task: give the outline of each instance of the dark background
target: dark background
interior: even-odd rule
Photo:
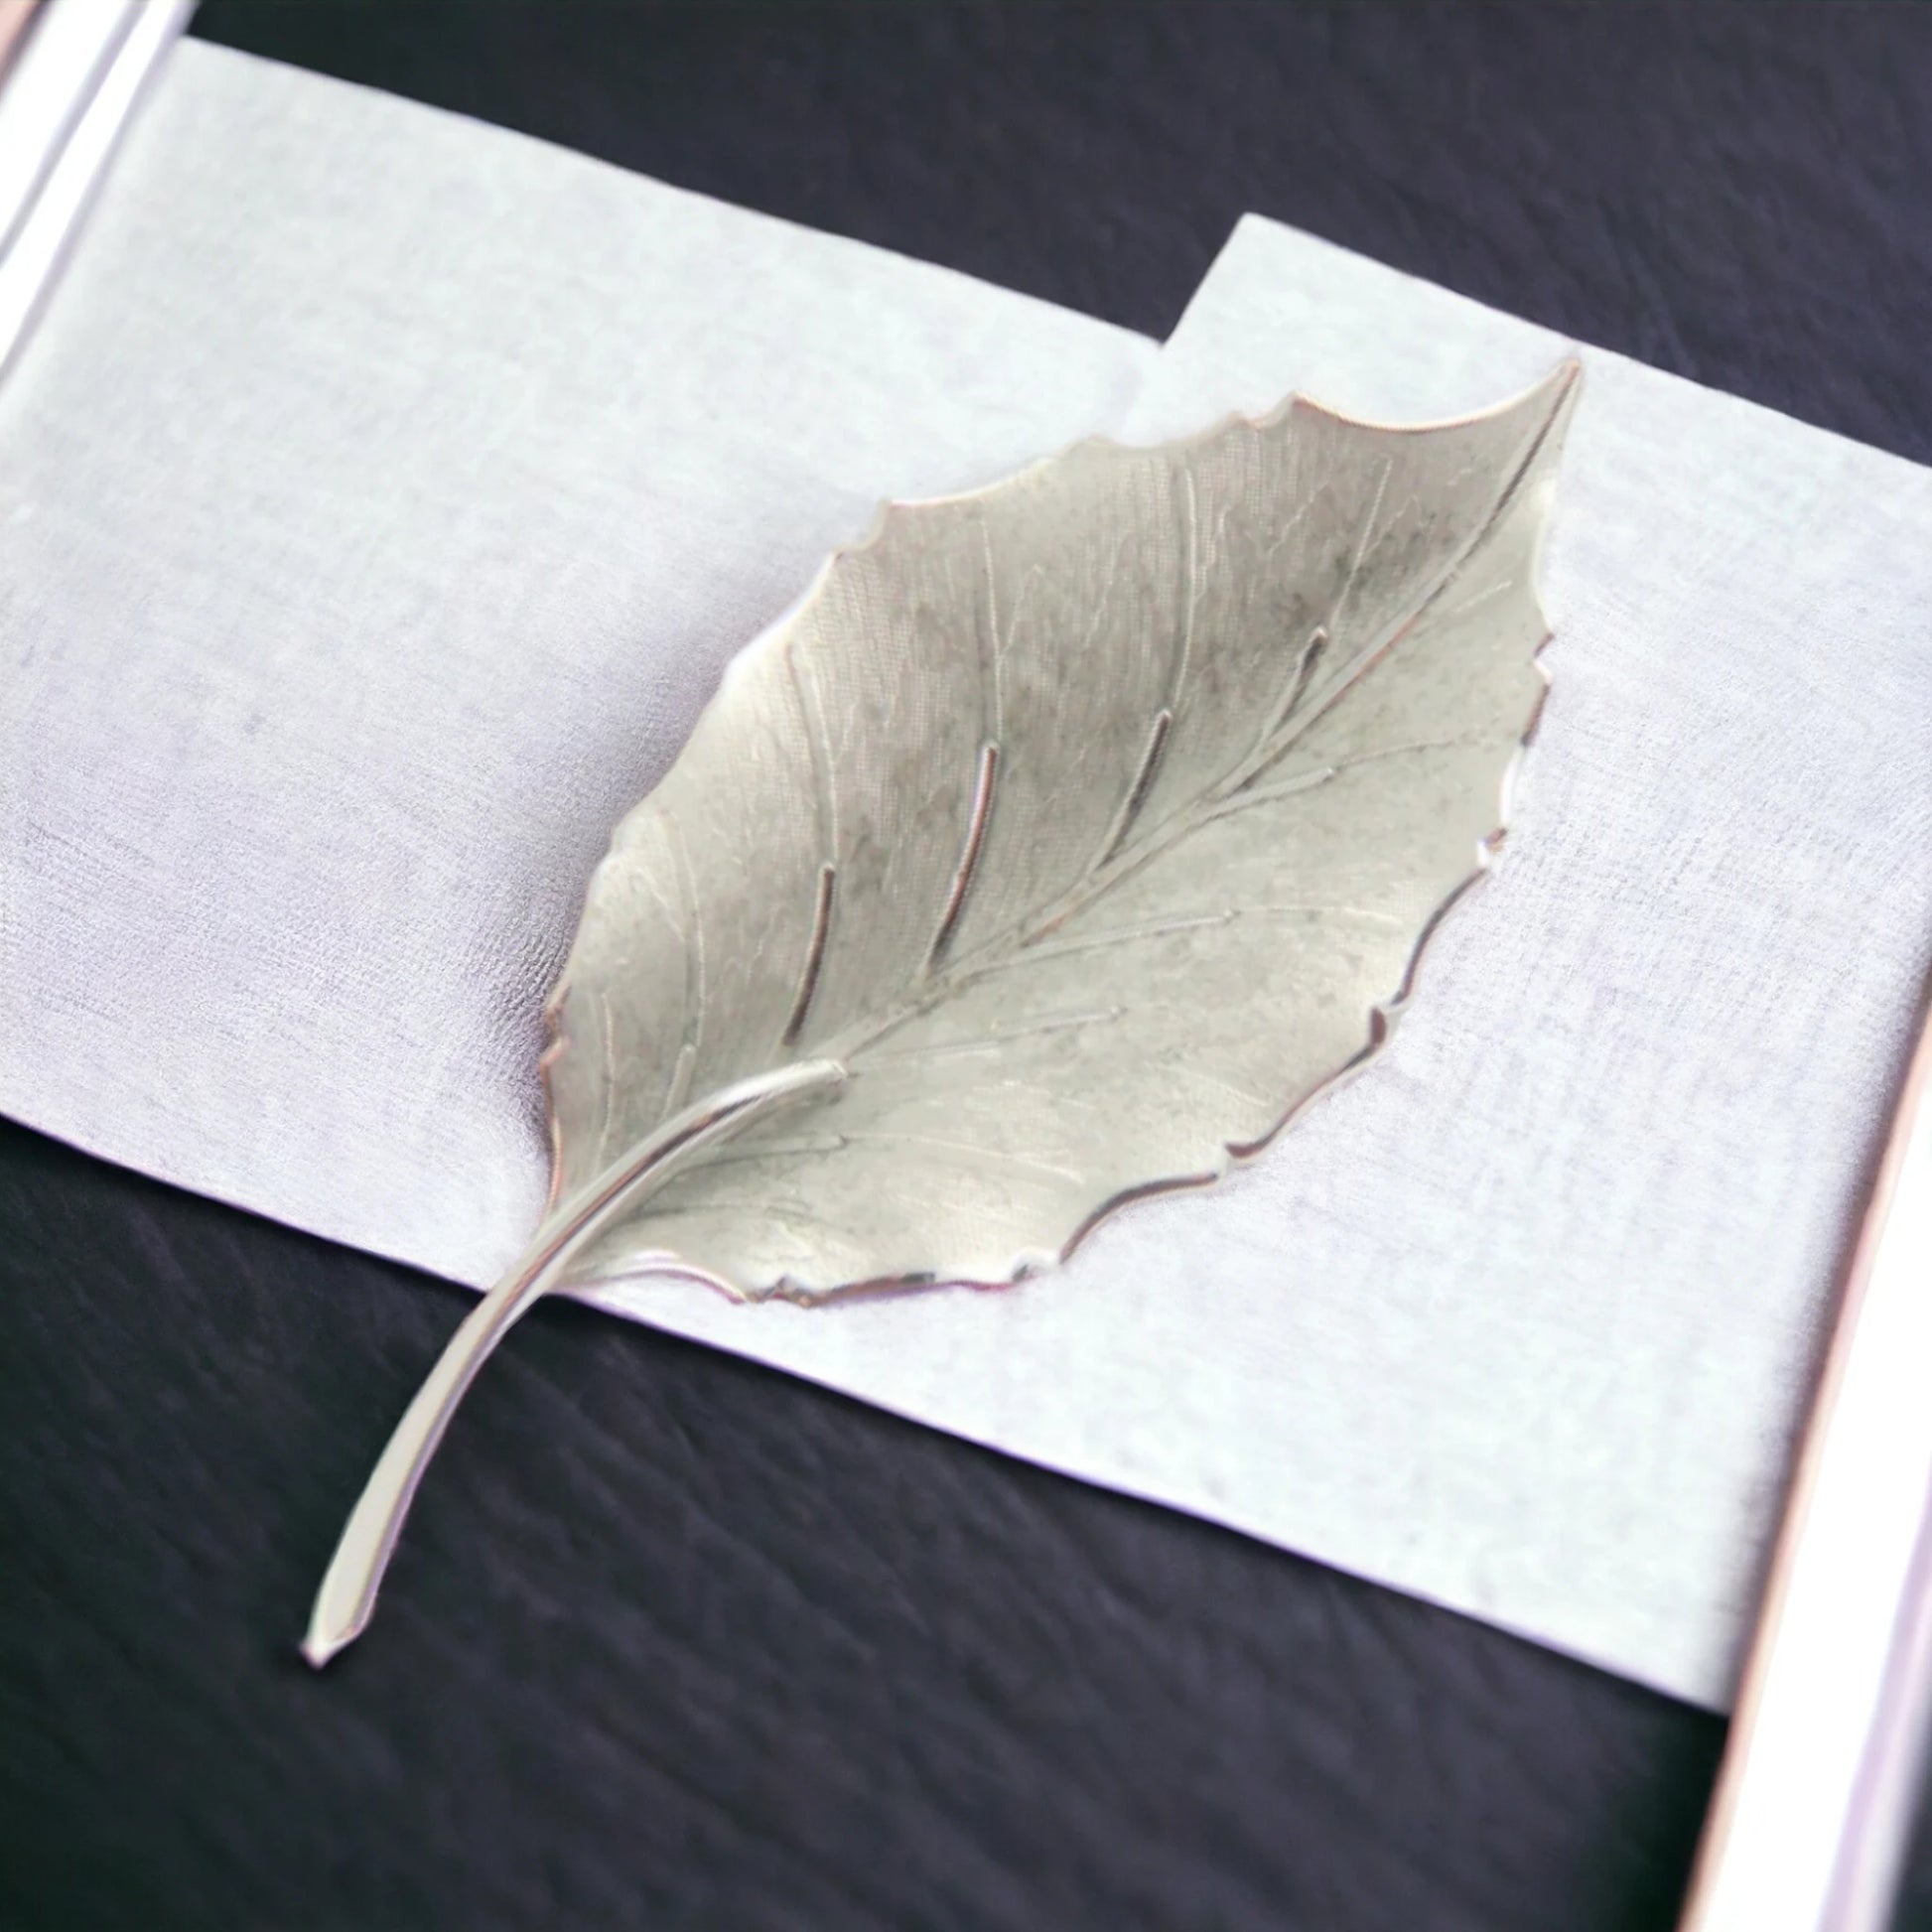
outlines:
[[[768,1372],[559,1304],[540,1310],[478,1385],[411,1525],[374,1636],[317,1679],[294,1652],[314,1586],[371,1456],[466,1305],[457,1290],[140,1179],[0,1122],[0,1928],[566,1927],[1659,1929],[1671,1924],[1724,1735],[1721,1721],[1486,1628],[1203,1525],[1022,1466]],[[1242,210],[1263,210],[1516,313],[1919,460],[1932,459],[1932,17],[1897,8],[1523,9],[1496,7],[409,4],[207,2],[198,33],[528,131],[669,180],[1165,334]],[[1918,1854],[1911,1924],[1932,1926],[1932,1845]]]

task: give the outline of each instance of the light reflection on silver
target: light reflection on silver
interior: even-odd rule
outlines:
[[[1928,1020],[1903,1087],[1880,1171],[1855,1252],[1793,1483],[1757,1629],[1681,1932],[1884,1932],[1906,1845],[1932,1709],[1932,1019]]]
[[[0,82],[0,374],[4,374],[41,313],[93,195],[147,84],[194,11],[194,0],[42,0]]]

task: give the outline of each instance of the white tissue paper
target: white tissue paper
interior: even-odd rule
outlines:
[[[0,1109],[132,1167],[477,1286],[528,1235],[543,1191],[538,1012],[612,823],[668,763],[725,657],[781,610],[880,497],[970,485],[1126,415],[1152,353],[1138,339],[949,275],[730,209],[422,109],[189,44],[136,129],[47,324],[0,397]],[[1468,1611],[1710,1705],[1728,1698],[1829,1292],[1932,934],[1932,476],[1612,356],[1590,351],[1545,575],[1556,684],[1502,866],[1444,925],[1391,1050],[1219,1191],[1142,1202],[1101,1226],[1064,1270],[997,1295],[950,1289],[822,1309],[740,1308],[683,1283],[603,1287],[597,1301],[1027,1458],[1196,1513]],[[1149,438],[1304,388],[1357,412],[1410,419],[1490,404],[1541,374],[1566,345],[1540,331],[1281,228],[1248,220],[1207,278],[1132,421]]]
[[[665,769],[728,657],[792,602],[833,546],[865,534],[880,498],[971,487],[1122,417],[1157,351],[1145,339],[944,270],[733,208],[493,128],[196,42],[182,43],[134,126],[63,283],[0,399],[0,1108],[114,1160],[324,1234],[479,1282],[528,1233],[546,1189],[537,1075],[541,1005],[615,821]]]
[[[1256,1463],[1240,1497],[1281,1542],[1532,1634],[1703,1703],[1725,1705],[1733,1688],[1840,1273],[1911,1040],[1932,947],[1932,472],[1604,351],[1583,348],[1586,373],[1542,569],[1553,690],[1512,798],[1512,829],[1495,874],[1453,910],[1423,962],[1414,1004],[1373,1072],[1325,1099],[1240,1182],[1214,1244],[1221,1284],[1274,1295],[1272,1390],[1244,1400]],[[1180,433],[1225,410],[1271,407],[1291,388],[1376,418],[1418,422],[1482,407],[1529,386],[1575,345],[1552,334],[1275,223],[1248,216],[1195,296],[1129,427],[1137,441]]]

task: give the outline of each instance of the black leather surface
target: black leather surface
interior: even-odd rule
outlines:
[[[0,1927],[1117,1927],[1662,1929],[1671,1921],[1723,1734],[1719,1721],[1492,1630],[1175,1516],[1043,1474],[750,1366],[562,1306],[538,1311],[478,1385],[416,1513],[373,1636],[317,1679],[294,1653],[318,1572],[372,1453],[465,1305],[457,1291],[135,1177],[0,1124]],[[666,178],[1165,333],[1239,212],[1258,207],[1499,305],[1922,460],[1932,456],[1932,17],[1885,11],[938,7],[210,4],[198,31],[560,140]],[[1932,1923],[1932,1859],[1921,1858],[1915,1923]]]

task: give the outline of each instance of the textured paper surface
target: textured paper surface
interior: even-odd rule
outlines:
[[[0,526],[7,548],[0,997],[42,1019],[0,1040],[0,1106],[131,1165],[457,1278],[482,1283],[526,1233],[543,1178],[531,1070],[540,999],[608,825],[665,763],[724,654],[773,616],[879,495],[967,483],[1124,413],[1140,345],[1067,317],[404,108],[190,48],[136,136],[48,332],[0,399]],[[1005,1449],[1215,1519],[1463,1608],[1711,1704],[1726,1699],[1831,1276],[1931,932],[1932,479],[1906,465],[1594,353],[1547,568],[1557,689],[1520,790],[1516,849],[1445,927],[1393,1050],[1219,1192],[1145,1203],[1102,1226],[1065,1271],[1003,1294],[940,1290],[828,1310],[739,1309],[670,1283],[609,1292],[607,1303]],[[1265,223],[1246,222],[1188,312],[1136,421],[1151,436],[1303,386],[1345,408],[1407,417],[1488,404],[1543,371],[1564,345],[1542,333]],[[763,415],[744,422],[719,390],[734,381]]]
[[[0,393],[0,1107],[113,1159],[309,1228],[473,1280],[486,1276],[532,1225],[544,1192],[538,1015],[611,826],[666,765],[729,655],[794,600],[832,546],[865,533],[879,498],[970,487],[1121,417],[1155,351],[1146,340],[946,271],[722,206],[513,135],[200,43],[183,43],[138,121],[44,326]]]
[[[1932,473],[1614,355],[1584,349],[1587,373],[1543,569],[1554,689],[1516,790],[1505,860],[1450,918],[1425,961],[1415,1005],[1373,1073],[1331,1096],[1247,1178],[1240,1211],[1278,1244],[1268,1270],[1295,1302],[1297,1403],[1331,1406],[1331,1486],[1292,1539],[1337,1562],[1491,1615],[1707,1703],[1729,1698],[1835,1284],[1906,1053],[1932,938]],[[1300,389],[1363,413],[1408,421],[1462,411],[1537,380],[1572,344],[1272,222],[1247,218],[1192,303],[1131,427],[1152,438]]]

